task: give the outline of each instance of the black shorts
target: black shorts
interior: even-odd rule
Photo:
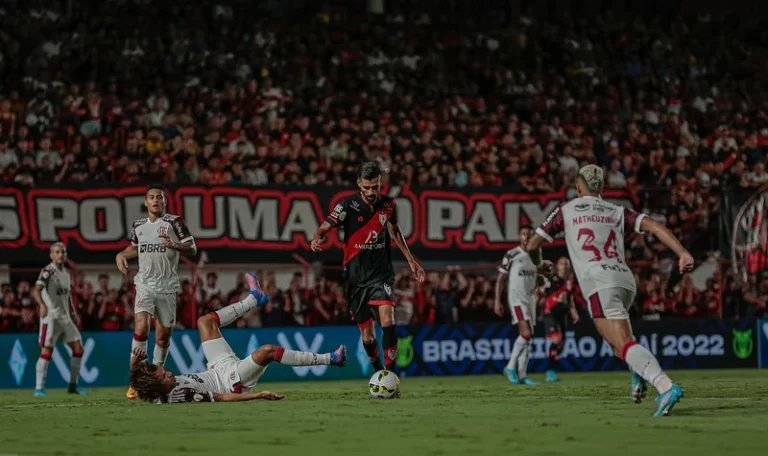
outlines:
[[[364,327],[370,325],[373,321],[375,316],[379,314],[373,310],[383,305],[395,305],[392,283],[385,283],[365,287],[347,286],[347,298],[352,319],[357,323],[359,327]]]
[[[545,313],[543,320],[545,327],[547,338],[552,338],[559,335],[562,338],[564,332],[567,326],[567,318],[568,312],[564,309],[558,309],[556,308],[551,311]]]

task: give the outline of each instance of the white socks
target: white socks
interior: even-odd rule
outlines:
[[[651,352],[641,345],[634,341],[626,344],[622,349],[622,357],[632,370],[654,386],[661,395],[670,389],[672,385],[672,381],[662,370],[657,360]]]
[[[157,341],[154,346],[153,357],[152,364],[162,367],[168,355],[170,344],[168,348],[164,348],[157,344]]]
[[[75,386],[78,382],[81,366],[83,353],[73,353],[71,360],[70,369],[70,384]]]
[[[527,368],[529,363],[530,351],[530,340],[525,340],[525,345],[518,359],[518,366],[517,370],[519,379],[527,378]]]
[[[291,366],[330,365],[330,353],[322,354],[318,354],[291,350],[280,347],[277,347],[274,356],[274,360],[284,365]]]
[[[518,378],[524,378],[527,374],[527,369],[530,353],[530,339],[519,335],[514,343],[511,357],[507,365],[507,369],[516,369],[518,372]]]
[[[148,345],[147,338],[148,340],[148,336],[142,336],[138,334],[134,333],[131,348],[131,358],[133,357],[133,353],[134,349],[138,348],[142,350],[142,351],[146,353]]]
[[[45,356],[41,354],[36,364],[36,389],[44,389],[47,376],[48,367],[50,359],[50,356]]]
[[[50,355],[41,354],[37,361],[35,369],[36,373],[36,378],[35,389],[44,389],[47,378],[48,367],[50,362]],[[77,385],[82,362],[83,353],[73,353],[71,358],[70,369],[70,376],[69,383],[72,385]]]
[[[216,317],[219,322],[219,326],[222,327],[226,326],[232,323],[236,320],[244,315],[257,305],[257,300],[253,295],[249,294],[245,299],[225,307],[219,310],[214,312]]]

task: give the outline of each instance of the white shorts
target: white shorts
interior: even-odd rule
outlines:
[[[629,320],[628,308],[633,304],[635,297],[635,291],[618,287],[601,289],[593,294],[588,298],[588,306],[590,314],[593,319],[599,318],[603,318],[611,320]]]
[[[528,321],[532,329],[535,325],[536,319],[536,308],[535,304],[525,303],[521,303],[511,303],[509,307],[511,312],[512,322],[515,326],[522,321]]]
[[[176,309],[177,293],[163,293],[151,291],[141,287],[135,287],[134,306],[134,313],[146,312],[155,317],[160,325],[166,328],[174,328],[176,321]]]
[[[245,359],[241,359],[237,357],[225,339],[222,337],[215,339],[203,342],[202,347],[208,363],[208,368],[215,372],[220,383],[224,390],[237,393],[250,391],[256,385],[266,369],[266,366],[261,366],[255,363],[250,355]]]
[[[50,317],[41,318],[40,324],[39,337],[39,343],[41,347],[54,348],[57,342],[60,340],[65,343],[69,343],[81,340],[81,336],[77,327],[71,319],[58,320]]]

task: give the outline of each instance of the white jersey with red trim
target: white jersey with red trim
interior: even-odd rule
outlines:
[[[214,393],[227,393],[220,386],[216,373],[212,370],[193,374],[175,376],[176,384],[174,388],[167,396],[157,400],[156,403],[161,404],[169,403],[208,402],[214,402]]]
[[[147,217],[134,221],[131,233],[131,244],[138,247],[138,258],[139,270],[133,281],[137,288],[143,288],[149,291],[164,293],[174,293],[180,291],[178,272],[179,254],[177,250],[164,247],[160,244],[162,239],[166,238],[179,243],[194,242],[194,239],[181,217],[170,214],[166,214],[152,222]]]
[[[71,320],[71,277],[65,265],[58,269],[52,262],[42,269],[35,284],[43,287],[41,294],[42,299],[48,310],[48,317],[60,320]]]
[[[560,233],[564,233],[569,255],[583,295],[585,299],[600,290],[610,288],[623,288],[636,292],[636,284],[634,275],[626,263],[624,247],[625,233],[630,230],[641,234],[640,225],[645,215],[594,196],[584,196],[562,204],[553,211],[535,232],[551,243]]]
[[[531,305],[535,304],[535,293],[537,277],[537,269],[530,257],[528,253],[521,248],[517,247],[506,252],[498,269],[500,273],[508,275],[508,305]]]

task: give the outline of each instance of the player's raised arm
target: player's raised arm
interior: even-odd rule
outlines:
[[[679,260],[679,272],[682,274],[691,270],[694,264],[694,260],[692,256],[667,227],[652,218],[636,212],[630,209],[625,209],[625,222],[634,226],[634,230],[640,233],[645,232],[649,232],[655,235],[658,239],[678,256]]]
[[[553,242],[555,237],[564,231],[564,220],[562,210],[562,206],[558,206],[545,220],[543,224],[537,229],[532,237],[523,248],[531,257],[534,263],[538,267],[545,266],[542,261],[541,252],[541,248],[545,242]]]
[[[316,252],[322,251],[322,244],[325,239],[325,235],[332,230],[339,227],[344,221],[347,215],[346,205],[347,199],[343,199],[338,202],[331,212],[326,218],[324,222],[320,225],[313,235],[313,239],[311,243],[311,249]]]

